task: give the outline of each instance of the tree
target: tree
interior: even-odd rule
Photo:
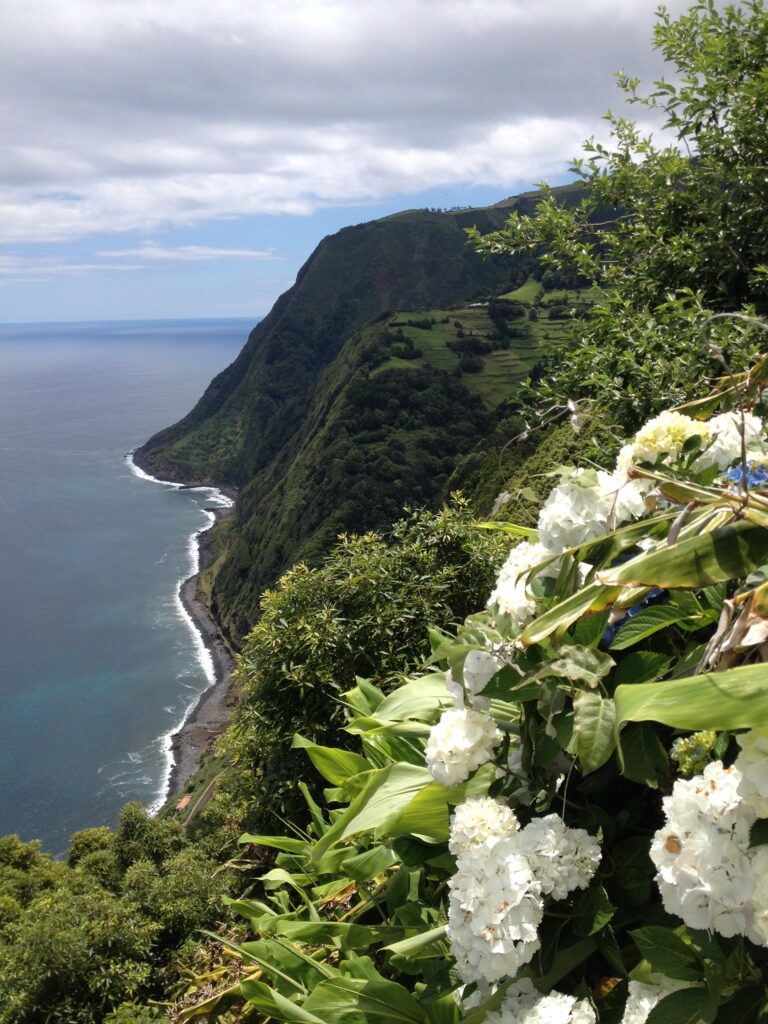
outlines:
[[[661,116],[668,141],[659,146],[630,120],[608,113],[612,146],[588,140],[585,159],[576,159],[571,168],[587,186],[586,198],[570,211],[559,205],[551,192],[540,202],[535,218],[512,216],[503,230],[482,237],[471,231],[473,243],[485,254],[539,252],[543,262],[558,270],[574,270],[597,286],[600,294],[581,341],[530,400],[537,403],[599,395],[619,425],[631,430],[651,413],[690,396],[701,376],[722,373],[722,362],[710,342],[724,348],[734,370],[746,365],[755,337],[752,323],[727,315],[763,313],[768,309],[768,207],[765,188],[768,142],[764,113],[768,99],[768,16],[760,0],[719,10],[714,0],[705,0],[676,20],[660,8],[654,43],[674,69],[673,81],[659,80],[649,94],[641,94],[638,80],[619,73],[618,80],[629,101]]]

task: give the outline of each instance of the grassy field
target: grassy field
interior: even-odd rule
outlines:
[[[582,311],[590,304],[591,292],[584,290],[560,290],[545,292],[540,283],[531,278],[523,286],[498,297],[519,302],[527,307],[526,314],[535,307],[538,315],[532,320],[529,315],[507,320],[511,332],[522,329],[527,332],[525,337],[509,337],[509,348],[498,348],[481,356],[482,368],[477,372],[462,372],[462,379],[471,393],[478,395],[489,408],[494,408],[515,392],[516,386],[542,358],[565,350],[578,331],[578,320],[571,320],[570,309]],[[449,372],[459,372],[461,353],[449,347],[449,343],[473,336],[483,341],[491,341],[498,334],[488,315],[487,304],[463,307],[399,312],[383,323],[379,323],[367,329],[365,338],[374,341],[402,333],[403,339],[409,339],[420,353],[417,358],[405,359],[393,354],[372,371],[372,376],[394,369],[405,370],[428,366]],[[566,307],[561,318],[549,319],[549,311],[555,304]],[[409,325],[409,319],[414,322],[429,320],[433,323],[430,329]]]
[[[524,284],[515,290],[499,296],[499,298],[507,300],[516,300],[530,305],[534,303],[537,298],[543,294],[543,290],[542,285],[533,278],[529,278]]]

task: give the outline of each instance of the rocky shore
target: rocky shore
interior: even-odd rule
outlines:
[[[180,584],[179,595],[182,603],[211,654],[215,676],[215,683],[202,693],[180,728],[171,737],[171,748],[173,763],[168,782],[166,801],[183,791],[199,766],[203,755],[213,740],[225,731],[230,721],[235,697],[231,683],[234,660],[206,606],[198,599],[199,574],[207,567],[213,556],[210,541],[211,524],[197,533],[199,571]],[[141,448],[129,453],[133,464],[150,479],[160,482],[172,482],[153,477],[154,469],[143,460]],[[232,513],[234,507],[208,506],[207,510],[218,520]],[[236,488],[218,487],[219,491],[234,502],[237,496]],[[176,484],[182,489],[192,489],[211,486],[204,483]]]
[[[181,793],[198,767],[203,754],[213,740],[224,732],[230,721],[233,697],[230,679],[235,660],[220,636],[216,624],[198,597],[199,572],[186,580],[180,587],[181,601],[201,635],[212,657],[216,683],[205,690],[181,727],[171,738],[173,765],[169,779],[168,796]],[[208,536],[210,527],[198,532],[199,562],[201,571],[209,564],[212,555]],[[232,512],[229,508],[212,507],[208,509],[219,519]]]

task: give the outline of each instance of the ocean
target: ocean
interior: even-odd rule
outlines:
[[[211,663],[178,599],[178,584],[195,570],[193,535],[212,521],[209,509],[219,500],[213,490],[182,490],[144,480],[125,459],[129,451],[188,412],[213,377],[235,359],[255,320],[223,320],[0,325],[0,778],[0,835],[15,833],[25,840],[36,838],[54,855],[66,851],[71,833],[86,827],[116,823],[121,805],[135,799],[152,808],[163,797],[169,769],[168,738],[211,679]]]

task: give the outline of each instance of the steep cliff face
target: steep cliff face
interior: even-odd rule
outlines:
[[[394,311],[431,311],[431,323],[448,322],[454,309],[487,299],[516,286],[527,275],[520,262],[483,260],[466,244],[465,228],[474,225],[484,232],[500,227],[513,207],[528,211],[537,199],[534,193],[486,209],[443,213],[411,211],[343,230],[323,240],[301,270],[296,282],[252,333],[237,360],[214,379],[197,405],[184,419],[154,436],[137,452],[138,463],[159,477],[239,487],[237,509],[220,541],[225,553],[218,559],[211,601],[221,624],[236,643],[256,620],[261,592],[295,561],[319,556],[339,532],[384,528],[397,517],[405,504],[430,504],[441,499],[456,460],[492,428],[494,407],[504,389],[483,393],[477,366],[463,375],[460,363],[462,330],[421,332],[430,345],[401,337],[411,349],[393,343]],[[529,369],[530,357],[506,352],[492,366],[495,384],[505,384]]]
[[[355,331],[387,310],[442,306],[487,295],[503,287],[509,275],[507,267],[482,260],[467,247],[463,228],[475,224],[485,231],[501,225],[507,210],[493,209],[443,214],[413,211],[345,229],[323,240],[299,273],[296,284],[278,300],[269,315],[254,329],[237,360],[213,380],[196,407],[182,421],[152,437],[138,452],[141,463],[159,475],[180,480],[203,480],[242,487],[276,457],[286,457],[286,447],[306,420],[317,378]]]

